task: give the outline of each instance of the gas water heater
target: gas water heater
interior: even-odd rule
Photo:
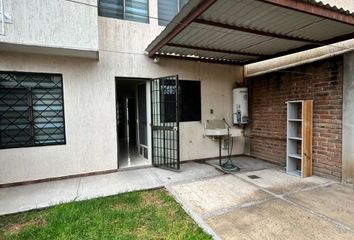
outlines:
[[[248,89],[246,88],[237,88],[233,89],[233,124],[247,124],[249,119],[248,114]]]

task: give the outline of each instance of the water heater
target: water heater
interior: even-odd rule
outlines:
[[[248,114],[248,89],[246,88],[237,88],[233,89],[233,124],[247,124],[249,119]]]

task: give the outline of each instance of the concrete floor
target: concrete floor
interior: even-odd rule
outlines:
[[[129,150],[128,152],[128,147],[127,140],[125,139],[120,139],[119,142],[119,167],[120,169],[125,168],[141,166],[146,166],[151,165],[150,161],[147,159],[139,155],[138,149],[136,145],[135,144],[131,145],[129,145]]]
[[[199,179],[208,178],[223,174],[210,165],[191,162],[181,164],[181,172],[175,172],[151,167],[140,169],[121,171],[116,173],[70,179],[43,183],[7,188],[0,188],[0,215],[24,211],[38,208],[42,208],[61,203],[76,200],[82,200],[104,196],[107,196],[130,191],[156,188],[179,182],[180,183],[194,181]]]
[[[236,164],[241,167],[241,172],[230,174],[225,174],[215,168],[218,160],[209,161],[205,164],[193,162],[182,164],[180,173],[154,168],[148,168],[124,171],[111,174],[95,176],[0,189],[0,215],[41,208],[60,203],[76,200],[81,200],[116,194],[129,191],[155,188],[165,186],[182,206],[199,225],[216,239],[350,239],[354,239],[354,189],[330,180],[314,176],[309,178],[303,179],[285,174],[282,168],[249,157],[239,157],[233,159]]]
[[[248,169],[244,168],[241,172],[219,176],[192,182],[172,184],[167,187],[188,213],[207,231],[217,239],[354,239],[354,189],[330,180],[314,176],[304,179],[288,175],[280,168],[249,158],[236,158],[235,163],[240,166],[248,160]],[[255,180],[249,177],[256,176]]]

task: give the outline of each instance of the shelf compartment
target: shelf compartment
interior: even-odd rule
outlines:
[[[296,176],[297,177],[301,177],[301,171],[299,170],[294,170],[296,171],[292,171],[288,172],[290,171],[286,172],[290,175]]]
[[[289,156],[287,158],[287,173],[297,176],[301,176],[301,170],[302,160],[300,159]]]
[[[298,138],[302,138],[302,122],[298,121],[289,121],[287,127],[287,136],[289,137]]]
[[[303,101],[290,101],[288,102],[287,117],[289,119],[302,119],[302,109]]]

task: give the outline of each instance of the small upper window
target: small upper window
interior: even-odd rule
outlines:
[[[148,0],[99,0],[99,15],[101,16],[115,18],[128,20],[140,22],[145,23],[149,23]]]
[[[64,113],[62,76],[57,74],[28,73],[14,72],[0,72],[0,149],[18,147],[25,147],[46,145],[65,144]]]
[[[166,26],[182,8],[188,1],[189,0],[158,0],[158,21],[159,25],[164,26]]]

